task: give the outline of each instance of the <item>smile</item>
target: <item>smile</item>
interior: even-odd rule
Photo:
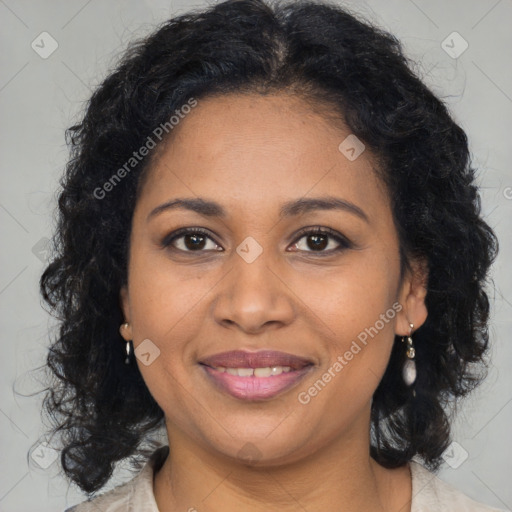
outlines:
[[[281,352],[265,350],[257,352],[237,351],[226,352],[203,359],[200,363],[208,379],[218,390],[238,399],[252,401],[270,399],[292,388],[312,370],[314,364],[309,359]]]

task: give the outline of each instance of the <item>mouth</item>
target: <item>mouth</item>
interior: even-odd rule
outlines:
[[[219,390],[239,399],[252,401],[272,398],[288,390],[294,386],[310,372],[314,365],[313,360],[291,354],[275,351],[265,350],[256,352],[237,351],[226,352],[205,358],[200,363],[209,379]]]

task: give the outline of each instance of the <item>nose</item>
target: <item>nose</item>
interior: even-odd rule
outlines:
[[[231,269],[218,285],[218,295],[213,304],[213,314],[216,322],[224,327],[234,327],[248,334],[257,334],[267,329],[279,328],[292,323],[296,313],[293,300],[293,293],[286,281],[286,277],[280,274],[275,265],[271,265],[264,252],[255,261],[248,263],[237,254],[233,254],[233,263]]]

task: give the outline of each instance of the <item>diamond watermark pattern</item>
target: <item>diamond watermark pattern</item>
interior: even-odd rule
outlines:
[[[56,51],[58,47],[58,43],[49,33],[44,31],[40,34],[32,41],[31,46],[34,51],[43,59],[47,59]]]
[[[469,455],[467,451],[458,443],[454,441],[447,448],[443,453],[441,457],[451,468],[456,469],[462,465],[467,459]]]
[[[59,452],[51,447],[46,442],[42,442],[36,449],[32,451],[31,456],[32,458],[41,468],[46,469],[58,458]]]
[[[456,59],[458,58],[466,51],[469,46],[468,42],[461,36],[458,32],[454,31],[443,40],[441,44],[441,47],[451,58]]]
[[[242,459],[248,462],[252,462],[260,460],[262,458],[262,454],[258,448],[252,443],[248,442],[238,451],[237,456]]]
[[[262,254],[263,250],[261,246],[254,238],[249,236],[250,237],[245,238],[243,242],[237,247],[236,252],[248,263],[252,263]]]
[[[338,147],[339,150],[348,160],[353,161],[357,159],[365,150],[365,146],[361,140],[357,138],[354,134],[351,134],[343,140]]]
[[[32,247],[31,251],[42,263],[46,263],[48,259],[49,244],[49,240],[47,237],[43,237]]]
[[[160,350],[150,339],[145,339],[138,345],[134,352],[136,357],[146,366],[149,366],[160,354]]]

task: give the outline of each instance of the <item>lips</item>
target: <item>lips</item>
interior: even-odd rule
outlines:
[[[213,383],[216,389],[228,394],[237,399],[249,401],[268,400],[280,395],[294,387],[307,376],[314,366],[313,361],[296,355],[281,352],[266,350],[257,352],[233,351],[217,354],[203,359],[200,363],[209,382]]]
[[[213,368],[219,367],[230,368],[260,368],[280,366],[285,367],[289,367],[292,371],[301,369],[314,363],[311,360],[291,354],[277,351],[265,350],[254,352],[235,350],[221,353],[210,356],[201,360],[200,363]]]

